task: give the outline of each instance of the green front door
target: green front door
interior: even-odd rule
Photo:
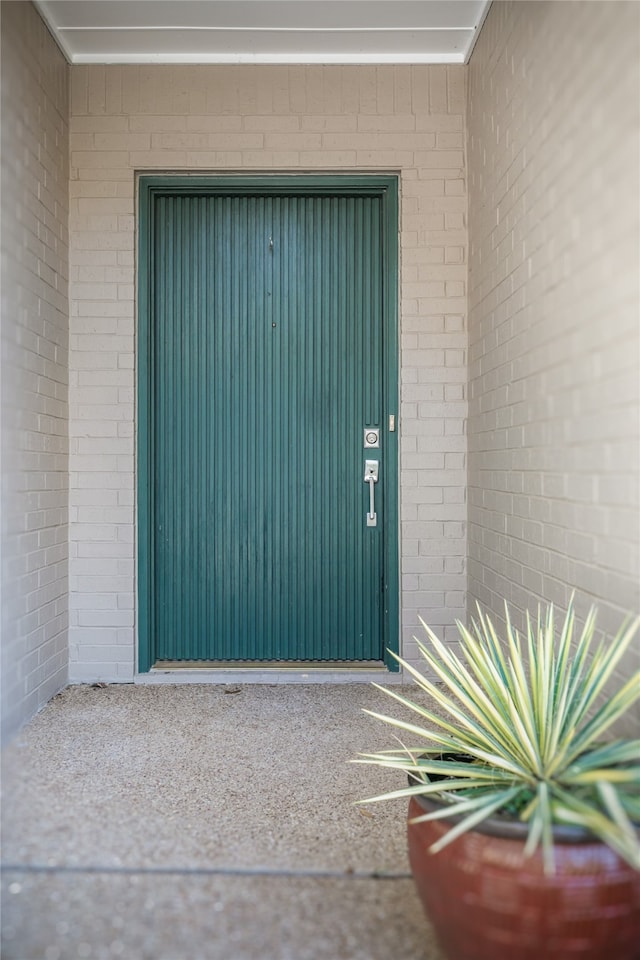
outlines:
[[[396,434],[393,429],[396,411],[395,260],[395,182],[390,178],[141,179],[139,465],[140,670],[165,662],[382,662],[388,647],[396,647]],[[377,482],[364,480],[368,460],[378,472]]]

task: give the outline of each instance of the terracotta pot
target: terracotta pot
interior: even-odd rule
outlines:
[[[463,835],[437,854],[430,854],[427,849],[452,827],[450,820],[408,825],[409,857],[416,885],[426,913],[449,960],[640,960],[640,875],[606,846],[583,832],[565,828],[555,834],[556,874],[545,877],[539,850],[530,858],[523,857],[525,826],[519,823],[492,820]],[[435,809],[436,803],[423,797],[410,799],[409,819]]]

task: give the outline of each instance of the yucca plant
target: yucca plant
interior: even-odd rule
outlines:
[[[454,826],[430,849],[434,853],[490,816],[510,815],[528,824],[525,854],[531,855],[541,843],[546,873],[554,872],[553,826],[560,823],[580,826],[602,840],[640,871],[640,845],[634,824],[640,822],[640,740],[601,739],[640,696],[640,670],[610,694],[608,684],[637,630],[640,618],[626,622],[609,642],[595,637],[596,611],[592,608],[578,637],[573,599],[556,638],[553,604],[534,618],[527,614],[524,637],[513,628],[509,611],[505,604],[506,634],[502,642],[489,618],[479,610],[470,630],[459,622],[461,657],[440,641],[421,619],[430,644],[417,643],[430,673],[441,682],[433,682],[401,657],[395,658],[440,708],[437,713],[388,687],[375,686],[420,717],[419,724],[365,711],[403,732],[399,748],[372,754],[361,754],[358,761],[398,769],[410,775],[414,785],[361,802],[425,795],[444,802],[442,806],[412,822],[456,816]],[[418,742],[406,745],[401,741],[409,736]]]

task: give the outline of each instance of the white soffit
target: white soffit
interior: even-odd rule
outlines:
[[[467,62],[491,0],[34,0],[68,60],[73,64],[100,63],[461,63]]]

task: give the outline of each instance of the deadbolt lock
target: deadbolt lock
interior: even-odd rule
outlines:
[[[365,428],[364,433],[364,448],[379,448],[379,428]]]

